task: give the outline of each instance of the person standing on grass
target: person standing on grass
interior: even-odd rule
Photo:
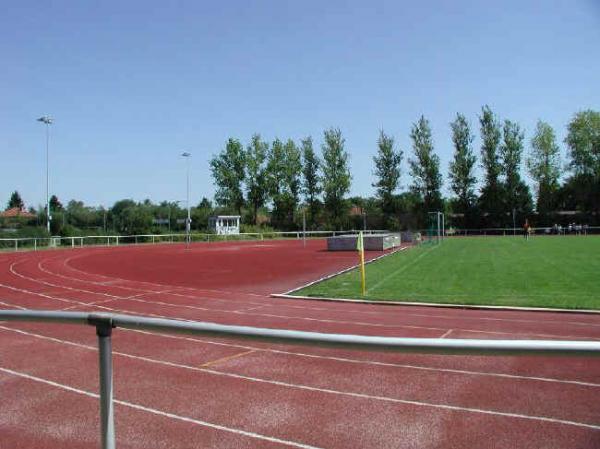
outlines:
[[[526,219],[524,224],[523,226],[524,234],[524,238],[527,240],[529,240],[529,236],[531,231],[531,227],[528,221],[528,219]]]

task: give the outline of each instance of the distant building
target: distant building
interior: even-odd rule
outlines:
[[[7,231],[10,230],[14,231],[18,228],[27,224],[32,220],[36,219],[36,215],[18,207],[8,209],[0,213],[0,227]]]
[[[349,216],[363,216],[365,213],[364,209],[360,206],[356,205],[352,205],[348,213]]]
[[[240,215],[219,215],[209,217],[208,223],[209,229],[213,231],[219,235],[232,235],[240,233]]]
[[[29,212],[24,209],[17,207],[13,207],[15,208],[8,209],[0,213],[0,218],[7,219],[16,219],[21,218],[26,220],[36,218],[36,215]]]

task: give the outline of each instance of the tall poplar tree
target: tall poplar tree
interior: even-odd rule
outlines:
[[[474,174],[474,170],[476,162],[476,157],[473,152],[472,146],[473,138],[468,121],[463,114],[457,114],[455,121],[450,124],[452,131],[452,138],[454,149],[453,159],[450,164],[449,176],[451,181],[451,187],[457,198],[457,212],[464,214],[463,226],[467,227],[471,225],[472,221],[472,216],[475,200],[475,188],[476,178]]]
[[[349,170],[348,155],[344,148],[345,141],[340,130],[336,128],[330,128],[324,132],[324,143],[322,144],[323,162],[323,186],[325,207],[329,214],[334,227],[340,228],[343,224],[347,208],[345,197],[350,190],[351,180],[351,175]]]
[[[302,167],[303,179],[302,188],[309,210],[309,224],[313,227],[318,213],[319,204],[318,197],[322,192],[321,181],[321,177],[319,173],[321,163],[319,158],[313,148],[312,137],[307,137],[301,141],[302,159]]]
[[[497,227],[501,225],[503,212],[502,201],[502,187],[500,179],[501,169],[499,157],[499,146],[501,139],[501,131],[499,122],[489,106],[485,105],[479,118],[481,138],[482,142],[481,151],[481,163],[484,170],[484,184],[481,190],[481,194],[479,199],[481,211],[488,215],[483,224],[487,226]]]
[[[252,207],[252,214],[254,223],[258,225],[258,209],[264,205],[268,198],[268,190],[267,167],[266,163],[269,147],[268,143],[262,141],[259,134],[252,135],[251,143],[248,146],[245,155],[246,168],[247,172],[246,179],[247,200]]]
[[[596,218],[600,213],[600,111],[585,110],[576,113],[568,125],[568,133],[565,141],[569,150],[569,163],[574,175],[566,182],[572,192],[575,199],[574,206],[581,210],[596,211]]]
[[[503,142],[500,149],[502,164],[502,173],[504,180],[503,191],[504,195],[503,208],[504,215],[508,215],[517,214],[519,222],[523,221],[531,213],[532,205],[531,196],[528,185],[521,179],[520,171],[523,148],[524,134],[519,125],[509,120],[505,120],[503,128]]]
[[[547,123],[540,120],[537,123],[535,133],[531,141],[531,146],[532,150],[527,161],[528,170],[535,183],[536,196],[537,198],[536,207],[537,211],[540,215],[545,216],[556,208],[557,204],[557,194],[559,186],[560,168],[560,151],[553,128]]]
[[[401,172],[400,167],[403,155],[401,150],[395,150],[393,137],[386,135],[382,129],[377,142],[378,148],[378,152],[373,158],[375,169],[376,182],[371,185],[376,188],[377,196],[382,212],[388,221],[394,212],[394,192],[398,189]]]
[[[409,160],[411,177],[413,177],[412,191],[419,196],[422,208],[420,212],[424,221],[428,212],[441,210],[443,205],[440,191],[442,183],[442,177],[439,168],[440,163],[439,158],[434,152],[434,149],[430,125],[428,120],[423,116],[413,125],[410,135],[412,142],[414,156]]]
[[[236,139],[230,138],[227,142],[225,148],[217,155],[212,158],[210,162],[210,166],[214,184],[217,189],[215,197],[218,204],[235,209],[241,216],[241,210],[244,204],[243,183],[245,176],[245,154],[242,144]]]
[[[292,140],[288,139],[284,145],[278,138],[273,143],[269,158],[268,167],[270,191],[273,202],[272,220],[275,225],[286,228],[292,228],[294,224],[294,213],[298,204],[301,185],[301,181],[300,177],[302,169],[301,158],[301,154],[298,148]]]

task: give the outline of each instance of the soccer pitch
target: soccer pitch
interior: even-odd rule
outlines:
[[[355,298],[375,300],[429,302],[457,304],[594,309],[600,309],[600,237],[592,236],[565,237],[547,236],[531,238],[528,242],[522,237],[447,238],[440,245],[428,244],[399,252],[367,265],[367,288],[365,297],[360,295],[359,271],[355,270],[295,292],[292,294],[334,298]]]

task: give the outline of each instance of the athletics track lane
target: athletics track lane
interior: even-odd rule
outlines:
[[[115,387],[124,401],[205,423],[188,425],[210,429],[221,435],[236,435],[235,442],[221,443],[199,436],[210,447],[266,447],[260,436],[275,436],[281,440],[275,445],[308,444],[317,447],[534,447],[597,447],[598,431],[593,427],[600,421],[594,411],[598,396],[598,362],[571,358],[568,366],[557,359],[409,356],[288,346],[250,345],[240,342],[150,336],[117,329],[114,342],[123,355],[115,355]],[[0,288],[0,301],[35,307],[37,300],[55,307],[141,313],[147,312],[163,316],[322,331],[411,336],[439,336],[447,333],[466,338],[491,326],[493,330],[480,338],[507,338],[512,335],[549,335],[555,338],[598,338],[598,320],[580,315],[534,314],[374,306],[281,300],[253,294],[243,285],[244,295],[220,292],[217,283],[203,290],[175,284],[172,292],[158,295],[164,304],[156,304],[158,291],[166,286],[135,279],[126,282],[107,277],[106,272],[88,274],[63,262],[76,252],[19,255],[2,266],[1,282],[13,289]],[[89,391],[96,391],[94,349],[88,363],[72,363],[83,358],[69,342],[95,346],[93,333],[76,327],[2,323],[0,338],[19,346],[2,357],[13,371]],[[173,437],[172,447],[192,447],[181,434],[168,430],[158,441]],[[68,447],[77,447],[78,436],[85,434],[94,441],[95,433],[79,430],[65,437]],[[49,356],[42,349],[63,355],[60,369],[48,367]],[[121,429],[118,442],[134,448],[137,439]],[[117,421],[134,412],[126,406],[117,406]],[[183,397],[211,405],[210,409],[184,404]],[[41,400],[39,414],[57,408]],[[228,428],[218,431],[210,427],[209,418]],[[39,381],[11,375],[25,386]],[[109,301],[89,308],[75,302],[84,302]],[[169,400],[152,391],[175,393]],[[257,433],[242,437],[230,429]],[[42,388],[62,397],[55,386]]]

